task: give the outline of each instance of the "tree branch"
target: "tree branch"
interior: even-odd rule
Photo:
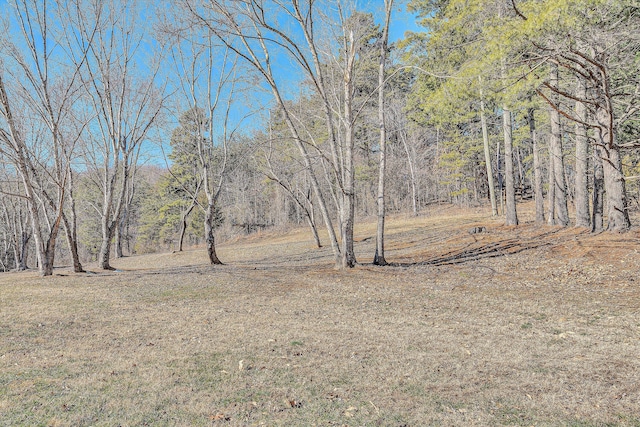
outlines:
[[[540,96],[555,110],[561,115],[568,119],[572,121],[586,126],[590,128],[596,128],[601,129],[601,127],[590,123],[585,122],[574,117],[562,110],[539,89],[536,89],[536,93]]]
[[[511,2],[513,9],[517,15],[518,16],[524,20],[526,21],[528,18],[520,12],[515,3],[515,0],[511,0]]]

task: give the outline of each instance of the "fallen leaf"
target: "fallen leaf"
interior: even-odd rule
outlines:
[[[355,412],[359,411],[358,410],[358,408],[351,406],[353,407],[349,407],[343,414],[344,416],[349,417],[353,417]]]
[[[294,408],[301,408],[303,405],[303,403],[299,401],[295,400],[289,400],[288,402],[291,407]]]
[[[209,416],[210,420],[215,421],[230,421],[231,419],[230,417],[222,413],[218,413],[214,415]]]

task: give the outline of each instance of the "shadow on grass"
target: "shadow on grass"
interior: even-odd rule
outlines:
[[[474,242],[468,244],[461,248],[457,248],[422,261],[403,263],[396,263],[392,262],[387,265],[394,267],[427,266],[439,266],[456,265],[483,259],[493,258],[516,254],[546,246],[557,244],[557,241],[549,241],[551,237],[555,237],[561,230],[552,230],[529,237],[523,238],[524,237],[511,238],[485,243],[474,238]]]

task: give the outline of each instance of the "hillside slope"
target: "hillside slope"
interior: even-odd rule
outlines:
[[[0,275],[0,425],[299,425],[382,426],[463,425],[584,426],[609,425],[636,426],[640,424],[640,292],[637,280],[640,236],[637,229],[625,234],[590,234],[581,230],[533,226],[506,227],[478,212],[445,209],[417,218],[396,217],[388,221],[388,267],[372,266],[374,223],[362,224],[356,231],[359,266],[346,272],[333,269],[330,248],[316,249],[306,229],[281,235],[257,234],[218,247],[224,266],[208,267],[204,251],[138,256],[114,261],[119,270],[78,275],[61,270],[58,276],[42,279],[29,272]],[[486,227],[486,232],[469,234],[471,227]]]

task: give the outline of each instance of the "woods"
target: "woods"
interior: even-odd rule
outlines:
[[[518,204],[534,199],[536,224],[624,232],[632,227],[628,211],[638,208],[640,164],[640,7],[632,0],[412,0],[405,3],[388,0],[372,6],[346,0],[242,0],[179,0],[170,6],[135,0],[96,2],[84,0],[14,0],[0,6],[6,9],[0,25],[0,270],[38,268],[42,275],[52,275],[54,266],[71,265],[79,273],[88,262],[110,270],[110,258],[145,252],[183,250],[185,246],[205,245],[210,264],[224,263],[216,254],[216,241],[245,233],[307,224],[316,246],[331,246],[336,268],[351,268],[359,262],[387,265],[384,249],[385,216],[391,213],[419,214],[428,204],[443,203],[482,208],[511,226],[519,225]],[[378,221],[375,253],[354,253],[354,227],[359,219],[376,216]],[[406,19],[416,20],[419,30],[405,32]]]

